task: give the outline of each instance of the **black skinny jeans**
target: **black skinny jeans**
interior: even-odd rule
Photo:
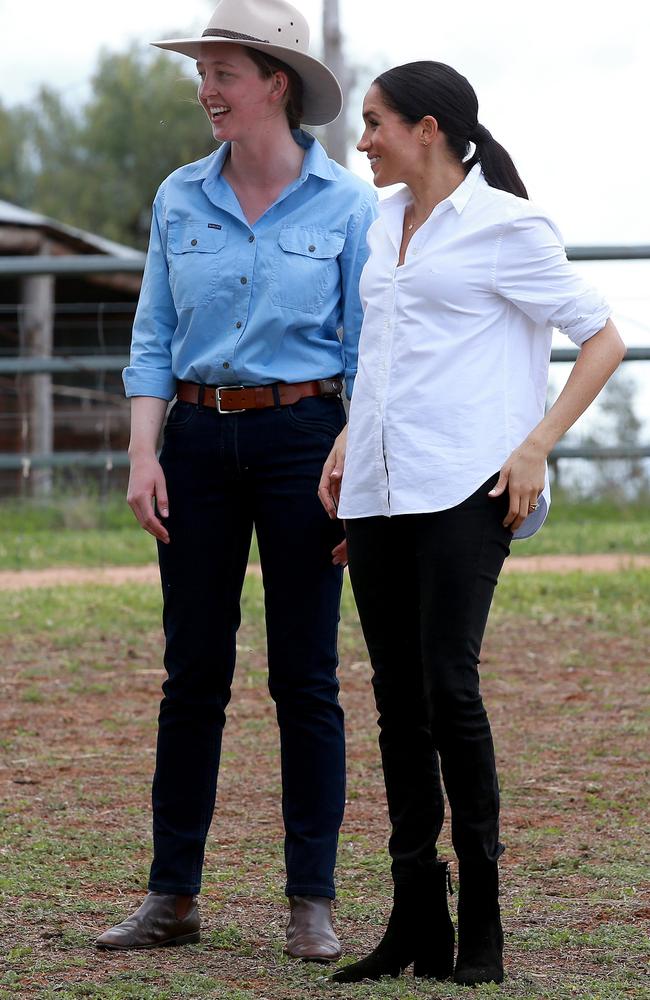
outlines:
[[[441,773],[451,809],[452,841],[459,861],[495,862],[504,849],[499,840],[499,793],[491,730],[480,692],[478,665],[482,639],[497,578],[509,550],[511,532],[502,525],[508,506],[507,495],[494,500],[486,496],[497,480],[495,475],[459,506],[435,513],[353,519],[347,522],[350,576],[373,669],[373,684],[379,717],[379,738],[392,831],[389,844],[394,882],[405,883],[420,878],[437,861],[436,843],[445,817]]]

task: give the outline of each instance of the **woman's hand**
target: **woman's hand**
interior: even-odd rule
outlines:
[[[340,495],[341,483],[344,469],[347,438],[347,424],[336,439],[329,455],[324,465],[318,489],[318,496],[324,508],[331,519],[336,519]]]
[[[156,515],[156,511],[163,518],[168,517],[169,509],[165,477],[157,458],[156,449],[158,439],[167,408],[167,400],[158,397],[136,396],[131,399],[131,436],[129,446],[129,455],[131,467],[127,495],[127,501],[141,526],[164,544],[170,543],[168,531]]]
[[[340,565],[344,567],[348,565],[348,560],[347,539],[345,539],[337,545],[332,551],[332,559],[333,565]]]
[[[169,533],[156,513],[163,518],[168,518],[169,510],[165,477],[157,458],[153,456],[132,458],[127,495],[127,501],[141,526],[157,539],[166,544],[169,544]]]
[[[527,440],[513,452],[501,468],[498,482],[488,495],[493,498],[500,496],[508,489],[510,503],[508,513],[503,522],[504,527],[508,527],[513,533],[519,528],[536,504],[545,484],[545,471],[546,453],[539,445]]]

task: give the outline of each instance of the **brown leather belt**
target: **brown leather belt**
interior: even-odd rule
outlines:
[[[177,398],[182,401],[217,409],[221,413],[230,413],[253,409],[290,405],[305,397],[316,396],[339,396],[343,387],[342,377],[332,378],[294,383],[278,383],[262,386],[214,386],[202,385],[186,381],[177,380]]]

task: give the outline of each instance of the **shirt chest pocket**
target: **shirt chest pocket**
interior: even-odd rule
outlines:
[[[171,290],[176,308],[206,305],[213,299],[223,267],[223,258],[218,257],[225,245],[227,238],[227,230],[220,225],[201,222],[171,223],[168,230],[168,259]]]
[[[273,250],[273,264],[270,277],[270,298],[275,305],[308,313],[315,313],[319,311],[328,297],[340,296],[340,273],[337,259],[345,244],[345,234],[309,227],[284,227],[280,232],[277,243]]]

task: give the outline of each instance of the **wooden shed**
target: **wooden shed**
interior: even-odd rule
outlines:
[[[30,492],[49,492],[53,471],[35,463],[30,469],[30,457],[65,452],[124,451],[128,438],[128,405],[124,399],[118,361],[128,355],[133,316],[140,286],[144,256],[140,251],[124,246],[0,200],[0,258],[42,255],[51,259],[103,255],[136,265],[136,273],[119,273],[0,275],[0,427],[0,496],[25,490],[25,478],[30,478]],[[19,366],[24,358],[60,358],[61,372],[34,374],[8,371],[16,361]],[[75,371],[75,359],[91,356],[114,358],[116,371]]]

